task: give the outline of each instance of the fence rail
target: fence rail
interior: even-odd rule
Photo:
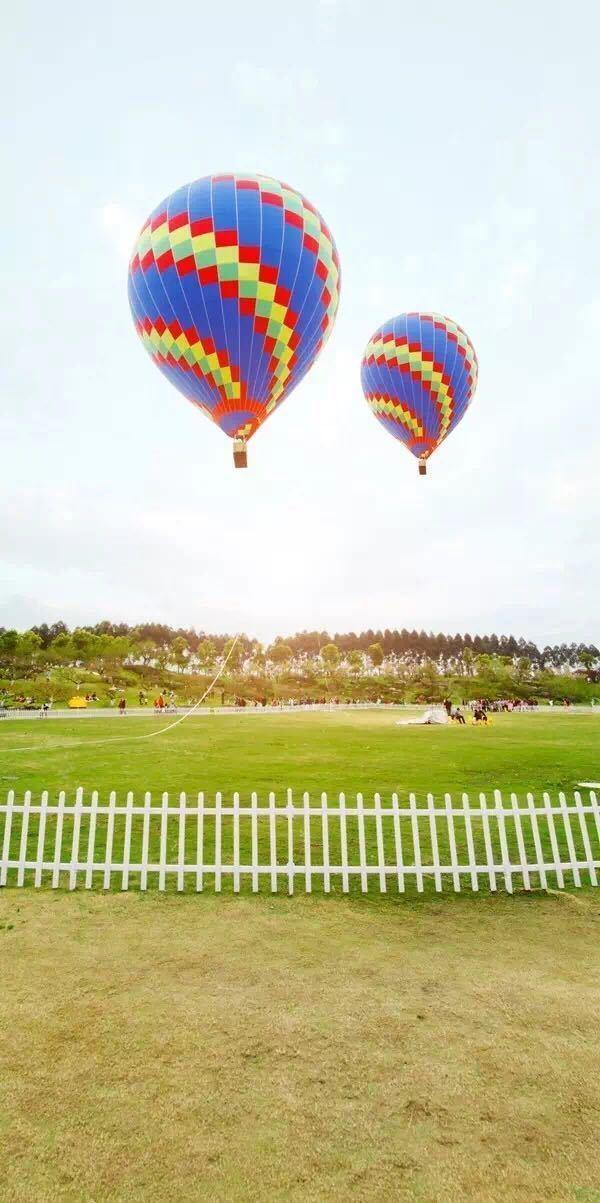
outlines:
[[[0,886],[43,885],[110,889],[167,888],[239,892],[248,883],[254,893],[262,888],[329,892],[423,892],[427,889],[480,890],[597,885],[600,862],[600,806],[592,790],[585,802],[577,791],[570,803],[562,791],[555,802],[546,792],[539,803],[530,792],[522,801],[512,792],[508,803],[496,789],[491,804],[483,792],[473,805],[465,792],[457,805],[447,793],[441,802],[428,793],[424,802],[411,793],[404,802],[394,793],[387,802],[378,793],[367,805],[360,793],[350,802],[342,792],[331,803],[324,792],[316,803],[305,792],[299,805],[288,790],[283,805],[271,791],[265,805],[252,793],[249,805],[241,804],[238,792],[226,799],[218,792],[211,803],[200,793],[191,800],[182,792],[174,803],[165,792],[157,803],[148,792],[139,806],[130,791],[120,802],[115,791],[102,803],[96,790],[86,802],[81,788],[70,803],[63,790],[53,802],[47,790],[35,802],[29,790],[19,802],[12,791],[0,809]]]

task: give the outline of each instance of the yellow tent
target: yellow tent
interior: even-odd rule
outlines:
[[[68,707],[74,709],[87,707],[87,702],[84,697],[75,696],[68,701]]]

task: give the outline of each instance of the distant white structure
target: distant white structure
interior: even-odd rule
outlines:
[[[437,707],[425,711],[423,715],[415,719],[405,720],[397,720],[396,725],[441,725],[448,724],[449,718],[446,710],[442,707]]]

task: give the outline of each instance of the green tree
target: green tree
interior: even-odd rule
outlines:
[[[335,643],[331,642],[322,647],[320,654],[323,662],[328,670],[328,671],[333,672],[339,665],[341,657],[339,649]]]
[[[20,639],[19,633],[15,630],[11,629],[3,632],[0,636],[0,659],[5,663],[10,663],[16,658]]]
[[[201,666],[205,668],[214,664],[216,657],[216,647],[212,640],[205,638],[199,644],[196,655]]]
[[[19,636],[17,647],[17,655],[23,658],[34,659],[36,655],[40,650],[42,646],[42,639],[40,635],[32,630],[30,630]]]
[[[171,646],[172,657],[180,672],[182,672],[187,662],[189,651],[189,646],[186,639],[182,636],[178,636],[174,640]]]
[[[579,654],[579,660],[582,666],[588,671],[593,668],[597,658],[590,650],[584,649]]]
[[[96,643],[93,651],[94,663],[101,672],[114,672],[123,666],[125,661],[131,653],[132,647],[128,636],[112,636],[107,634],[95,637]]]
[[[525,657],[522,657],[518,659],[516,667],[516,676],[518,681],[523,682],[527,681],[531,679],[531,672],[532,668],[531,661]]]
[[[132,657],[136,660],[141,662],[145,665],[149,665],[156,659],[157,653],[157,648],[155,643],[149,639],[140,639],[132,643],[131,650]]]
[[[284,643],[276,643],[267,650],[267,657],[270,662],[276,665],[284,666],[289,664],[293,657],[293,651],[291,647]]]
[[[83,628],[76,628],[71,635],[71,643],[72,653],[75,659],[83,662],[89,664],[93,658],[94,652],[98,650],[94,645],[97,643],[97,636],[93,635],[90,631]]]
[[[243,645],[239,642],[235,643],[235,639],[231,638],[225,644],[223,650],[223,656],[225,660],[229,655],[228,665],[228,669],[232,671],[239,667],[244,655],[244,650]]]
[[[464,672],[466,676],[473,676],[475,658],[472,649],[468,647],[465,647],[460,654],[460,658],[462,662]]]
[[[157,647],[156,662],[160,670],[164,672],[167,668],[172,659],[172,652],[170,644],[162,644]]]
[[[352,675],[359,676],[363,666],[363,657],[361,652],[357,649],[351,649],[348,653],[346,658]]]
[[[48,652],[50,659],[54,662],[62,663],[67,662],[75,658],[75,656],[70,635],[67,631],[62,631],[53,639],[49,647]]]
[[[367,653],[369,658],[373,666],[377,668],[381,666],[384,658],[384,654],[383,649],[380,643],[376,642],[368,646]]]
[[[252,651],[252,668],[261,672],[265,669],[267,659],[265,651],[263,647],[260,643],[256,642],[254,643]]]

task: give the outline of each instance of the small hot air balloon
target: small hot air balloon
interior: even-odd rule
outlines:
[[[418,458],[420,475],[426,475],[426,461],[463,417],[475,392],[478,370],[476,353],[465,332],[449,318],[433,313],[406,313],[389,320],[377,330],[367,345],[362,362],[361,377],[365,397],[374,414],[386,429]]]
[[[235,466],[246,466],[246,442],[308,372],[332,328],[338,305],[340,277],[339,261],[332,235],[317,210],[298,191],[272,178],[259,175],[226,174],[202,178],[175,191],[154,210],[140,232],[129,267],[129,298],[136,329],[149,354],[174,386],[233,438]]]

